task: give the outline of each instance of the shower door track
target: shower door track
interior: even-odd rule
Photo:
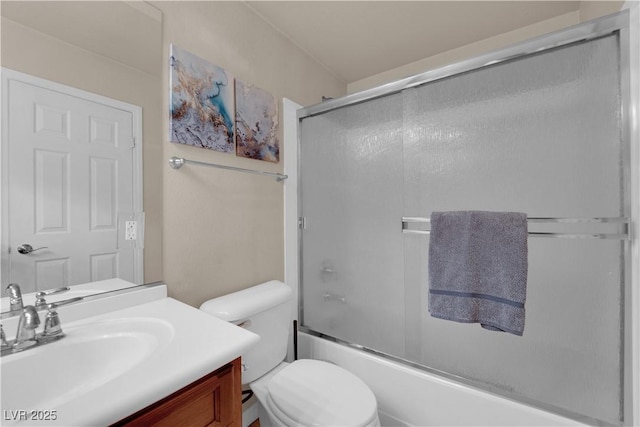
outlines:
[[[413,76],[360,92],[299,109],[297,113],[298,120],[340,108],[364,102],[403,91],[403,90],[467,72],[513,60],[541,52],[575,43],[592,40],[609,35],[618,31],[628,31],[629,23],[628,11],[621,12],[600,18],[589,22],[578,24],[563,30],[544,35],[466,60],[438,68]]]
[[[586,424],[597,426],[607,426],[611,424],[605,421],[590,417],[519,394],[515,394],[513,391],[495,386],[484,382],[474,380],[430,367],[416,362],[386,353],[319,332],[305,326],[299,326],[298,331],[350,348],[357,350],[419,370],[449,380],[459,383],[484,393],[489,393],[497,396],[506,399],[526,405]]]

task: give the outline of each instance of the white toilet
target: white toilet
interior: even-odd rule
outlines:
[[[270,419],[261,421],[262,426],[269,424],[276,426],[380,426],[375,396],[365,383],[347,370],[327,362],[315,360],[298,360],[291,363],[284,362],[287,350],[292,311],[292,290],[279,281],[270,281],[247,289],[210,300],[202,304],[200,309],[216,317],[242,326],[260,336],[260,342],[241,358],[246,370],[242,374],[242,382],[249,385]]]

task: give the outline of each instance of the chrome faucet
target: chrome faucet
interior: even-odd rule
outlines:
[[[77,297],[62,301],[51,303],[41,302],[37,308],[30,305],[26,306],[22,309],[19,321],[15,340],[6,342],[4,331],[1,331],[2,335],[2,347],[1,356],[3,356],[56,341],[64,337],[65,333],[63,332],[58,314],[56,310],[59,306],[80,301],[83,297]],[[42,333],[35,333],[41,322],[37,309],[46,308],[48,312],[45,318],[44,329]]]
[[[9,295],[10,301],[10,310],[12,311],[23,310],[23,304],[21,292],[20,288],[18,284],[13,283],[9,285],[6,289]]]
[[[6,336],[2,326],[2,324],[0,324],[0,342],[1,346],[0,348],[3,350],[7,349],[10,347],[7,341],[6,340]]]
[[[20,317],[15,341],[13,342],[12,347],[14,352],[23,350],[37,344],[36,334],[36,330],[40,323],[40,318],[34,306],[25,306]]]

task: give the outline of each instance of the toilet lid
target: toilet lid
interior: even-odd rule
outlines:
[[[279,411],[300,425],[311,426],[322,426],[339,425],[362,426],[367,425],[377,414],[377,404],[374,394],[364,382],[354,375],[344,369],[330,363],[316,360],[299,360],[292,363],[274,376],[268,383],[270,402],[276,406]]]

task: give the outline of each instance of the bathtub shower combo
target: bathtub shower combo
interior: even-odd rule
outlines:
[[[629,33],[628,14],[621,13],[533,40],[503,50],[354,95],[298,110],[299,162],[300,331],[351,347],[393,361],[588,424],[624,425],[631,415],[630,321],[631,261],[629,229],[631,208]],[[432,212],[461,210],[525,212],[528,218],[528,270],[525,329],[522,336],[489,331],[478,326],[432,318],[428,311],[428,276],[429,218]]]

